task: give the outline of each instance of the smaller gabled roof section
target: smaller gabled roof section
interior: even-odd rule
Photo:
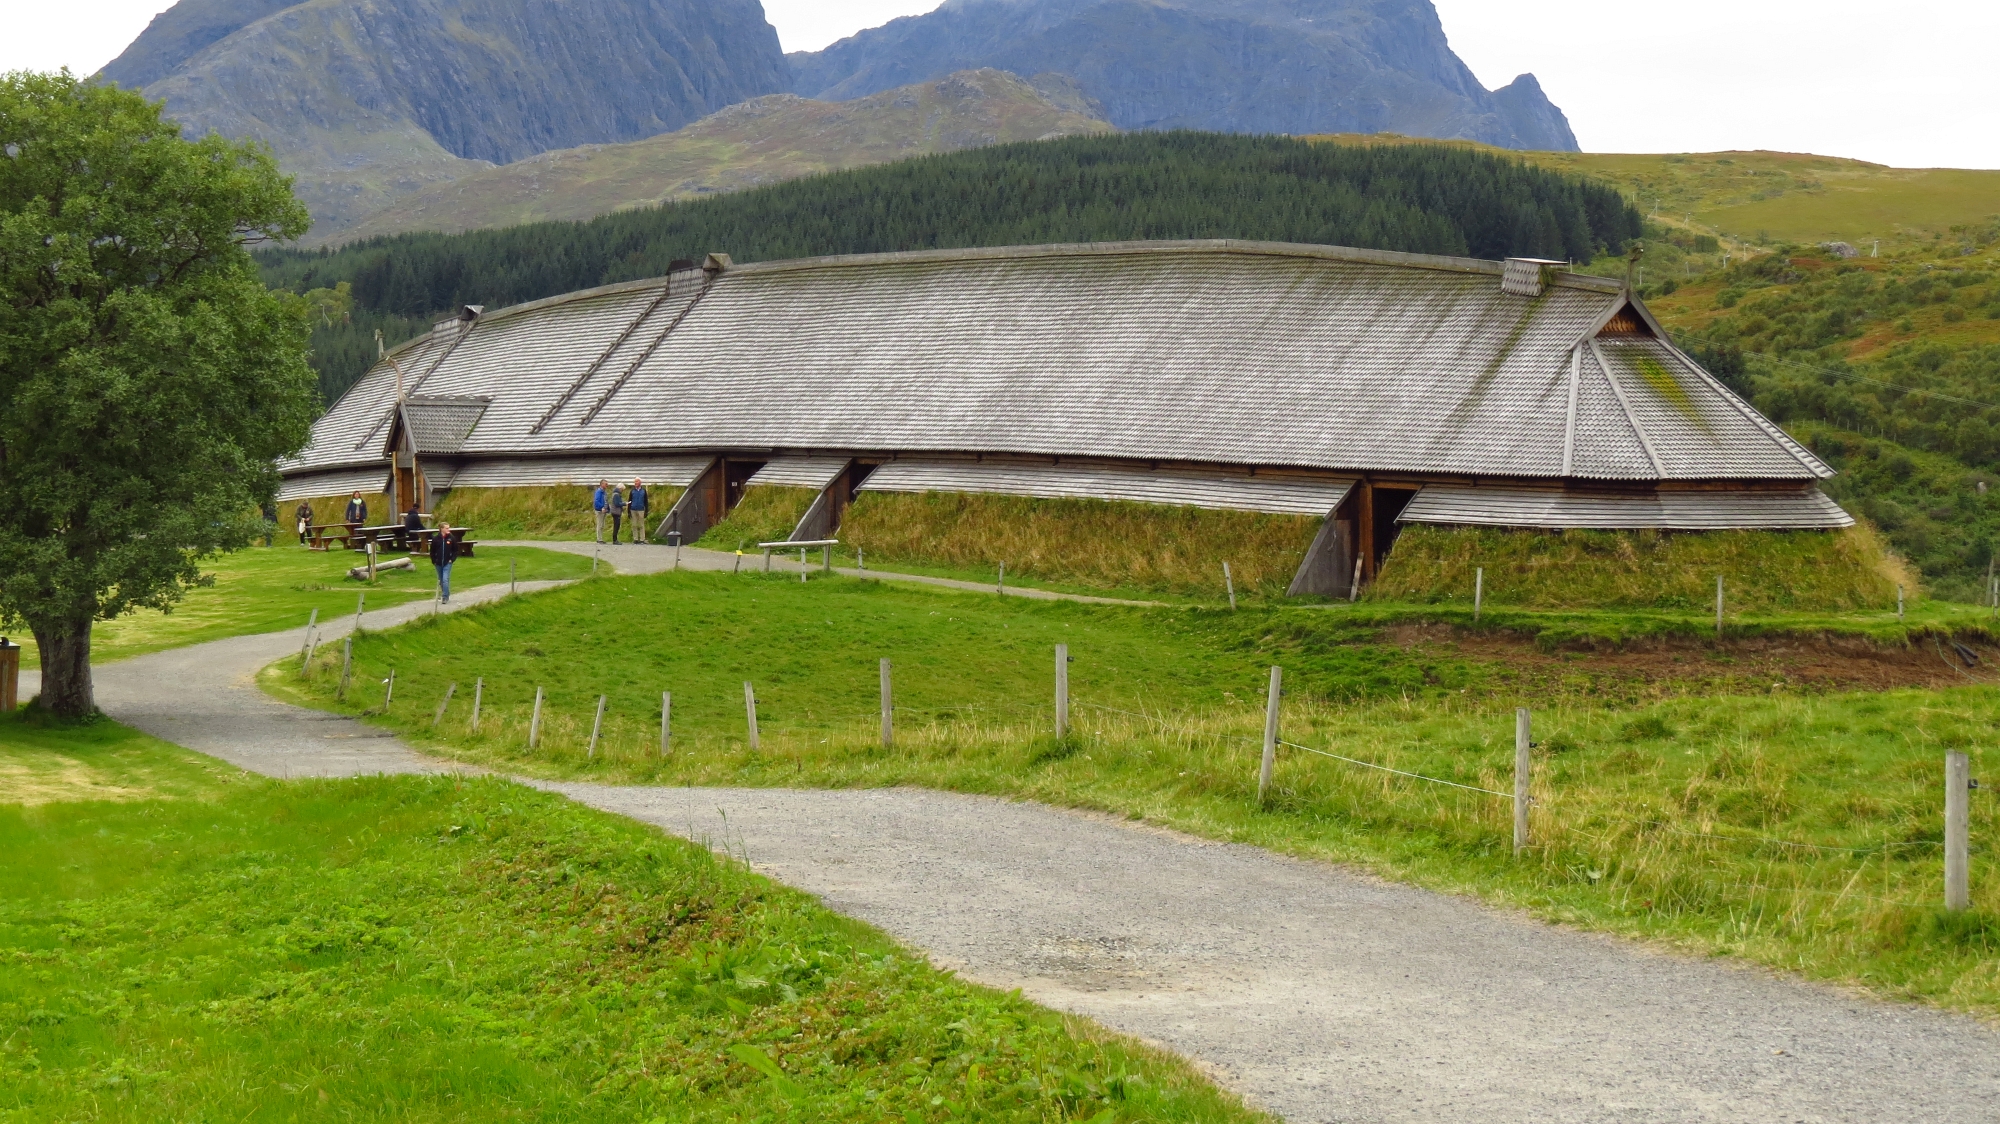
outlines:
[[[467,396],[412,395],[402,403],[402,413],[415,450],[420,454],[447,454],[460,452],[478,424],[491,402],[491,398]],[[392,432],[392,447],[396,438]]]

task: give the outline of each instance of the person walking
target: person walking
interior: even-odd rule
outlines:
[[[608,499],[609,511],[612,524],[611,545],[619,544],[620,530],[625,507],[625,499],[621,489],[614,486],[611,490]]]
[[[344,515],[344,522],[356,526],[366,525],[368,517],[368,507],[362,496],[361,492],[355,491],[346,507]]]
[[[302,499],[295,512],[299,542],[302,545],[307,545],[313,515],[313,511],[310,501]]]
[[[595,527],[595,539],[598,544],[604,544],[604,528],[608,506],[607,487],[609,481],[601,479],[593,494],[592,504]]]
[[[631,520],[632,534],[632,542],[636,544],[647,544],[648,493],[640,480],[635,478],[628,493],[627,504]]]
[[[449,524],[441,522],[431,541],[429,555],[436,572],[440,602],[444,604],[450,603],[450,574],[452,566],[458,555],[458,547]]]

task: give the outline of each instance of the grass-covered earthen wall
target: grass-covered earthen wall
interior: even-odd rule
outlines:
[[[1220,598],[1223,593],[1222,564],[1229,562],[1239,596],[1283,596],[1322,521],[1318,518],[1081,499],[1042,499],[986,494],[869,492],[856,499],[837,532],[844,549],[864,548],[869,566],[888,568],[900,562],[991,572],[1004,560],[1009,576],[1114,590],[1154,591]]]
[[[1898,583],[1913,600],[1918,591],[1915,575],[1866,525],[1839,531],[1726,531],[1671,533],[1648,531],[1549,531],[1483,528],[1447,528],[1418,525],[1404,529],[1366,596],[1380,601],[1471,602],[1476,568],[1484,567],[1484,597],[1491,605],[1551,609],[1622,608],[1700,609],[1714,606],[1716,576],[1723,576],[1728,611],[1841,611],[1894,608]]]
[[[470,527],[475,540],[533,539],[590,539],[594,538],[593,486],[563,486],[452,489],[437,505],[437,517],[456,526]],[[675,487],[649,485],[649,527],[657,527],[684,489]],[[606,535],[608,540],[611,527],[607,518]]]
[[[709,529],[699,542],[702,546],[720,550],[755,549],[757,543],[787,539],[821,492],[814,488],[769,485],[746,488],[742,498],[726,518]]]

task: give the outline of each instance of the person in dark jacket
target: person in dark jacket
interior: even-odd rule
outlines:
[[[420,508],[417,502],[414,498],[403,520],[400,546],[405,549],[414,550],[419,538],[411,532],[421,532],[424,528]]]
[[[295,511],[299,543],[306,546],[313,517],[313,511],[310,501],[302,500]]]
[[[355,525],[365,525],[368,518],[368,508],[359,491],[355,491],[345,510],[344,522]]]
[[[607,502],[612,524],[612,532],[611,543],[616,546],[619,542],[620,529],[625,509],[626,501],[621,488],[613,487],[608,496]]]
[[[454,540],[450,524],[441,522],[430,546],[430,558],[436,571],[440,602],[447,604],[450,600],[450,572],[458,554],[458,545]]]

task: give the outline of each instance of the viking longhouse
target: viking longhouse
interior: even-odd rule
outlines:
[[[1817,487],[1832,470],[1675,348],[1639,300],[1618,283],[1527,258],[1497,262],[1306,245],[1191,240],[894,253],[735,265],[721,253],[657,279],[613,285],[489,312],[472,306],[390,353],[317,422],[307,451],[284,465],[283,499],[389,491],[399,510],[452,489],[582,484],[639,477],[678,496],[664,524],[691,541],[724,516],[748,487],[777,483],[821,491],[793,538],[835,535],[846,506],[867,492],[987,492],[1311,515],[1325,519],[1292,584],[1293,592],[1345,592],[1355,574],[1370,580],[1403,525],[1416,523],[1534,528],[1834,529],[1854,521]]]

